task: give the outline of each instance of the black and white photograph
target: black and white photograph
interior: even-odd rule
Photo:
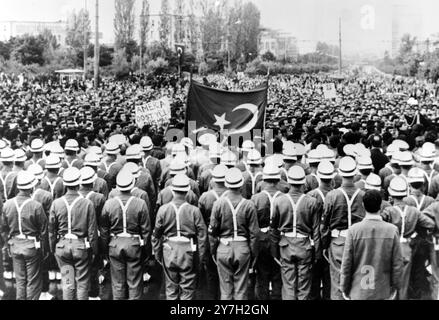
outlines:
[[[435,0],[0,0],[0,259],[0,306],[18,300],[95,301],[140,300],[173,319],[242,316],[259,319],[281,313],[287,300],[342,301],[347,307],[351,300],[439,300],[439,2]]]

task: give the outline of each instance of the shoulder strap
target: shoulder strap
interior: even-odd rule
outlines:
[[[213,194],[215,197],[217,201],[220,197],[217,192],[213,189],[210,190],[211,194]]]
[[[251,179],[252,193],[253,196],[255,193],[256,184],[256,180],[258,176],[262,175],[262,173],[260,172],[255,173],[255,175],[254,176],[248,167],[247,166],[247,171]]]
[[[401,240],[404,239],[405,229],[406,221],[406,217],[408,209],[408,208],[407,204],[404,208],[404,211],[399,208],[398,206],[394,206],[394,208],[398,210],[401,216],[402,226],[401,224],[400,238]]]
[[[21,206],[18,205],[18,202],[16,198],[13,199],[18,215],[18,224],[19,232],[21,236],[23,235],[22,224],[22,211],[26,204],[27,204],[32,201],[32,199],[28,199],[23,202]]]
[[[145,158],[142,158],[143,167],[145,167],[145,169],[148,161],[151,157],[150,155]]]
[[[316,189],[315,189],[318,194],[319,194],[322,199],[323,203],[325,203],[325,197],[322,191],[318,188]]]
[[[348,227],[350,228],[352,224],[352,205],[355,200],[355,199],[360,192],[362,190],[358,189],[356,190],[351,199],[350,200],[346,192],[343,188],[339,188],[338,190],[340,190],[345,198],[347,203],[348,211]]]
[[[69,205],[67,200],[65,196],[64,196],[60,199],[62,199],[66,207],[68,216],[68,234],[73,234],[71,233],[72,225],[72,210],[75,204],[80,201],[84,197],[80,196],[74,199],[74,201]]]
[[[126,234],[127,232],[127,211],[130,204],[135,197],[134,198],[133,196],[129,198],[125,205],[124,205],[122,201],[119,197],[115,197],[114,199],[116,199],[121,207],[123,219],[123,233]]]
[[[180,216],[181,210],[189,203],[185,202],[184,202],[178,209],[174,202],[170,202],[171,207],[174,209],[176,216],[176,221],[177,237],[181,237],[181,229]]]
[[[232,203],[229,198],[225,197],[226,202],[229,206],[231,210],[233,218],[233,226],[234,230],[233,235],[234,233],[234,238],[238,237],[237,216],[238,212],[241,207],[245,201],[246,199],[243,198],[238,204],[236,208],[234,208]]]
[[[263,193],[268,197],[270,205],[270,225],[272,220],[274,209],[274,201],[281,193],[282,192],[278,191],[272,197],[268,191],[264,190],[261,192]]]
[[[301,202],[304,198],[307,195],[303,194],[301,195],[296,204],[294,201],[291,196],[291,195],[288,194],[287,197],[289,200],[292,207],[293,212],[293,232],[295,236],[297,232],[297,209],[298,209]]]
[[[53,185],[51,182],[49,178],[47,177],[45,177],[45,179],[47,182],[49,186],[53,197],[54,197],[54,193],[55,189],[54,191],[56,185],[61,179],[61,177],[58,177],[54,180]]]
[[[317,181],[320,187],[321,182],[320,178],[315,174],[313,173],[309,174],[314,177]]]
[[[415,201],[416,206],[418,210],[422,210],[421,209],[425,199],[425,195],[423,195],[420,202],[418,202],[417,198],[413,195],[408,196]]]

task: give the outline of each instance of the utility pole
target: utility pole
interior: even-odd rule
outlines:
[[[143,47],[146,36],[147,35],[143,34],[143,30],[142,30],[144,22],[145,16],[143,10],[140,16],[140,28],[141,32],[140,37],[140,76],[142,75],[143,67]]]
[[[84,4],[83,23],[83,35],[84,39],[83,54],[84,66],[83,64],[84,78],[84,82],[87,78],[87,50],[88,52],[87,39],[86,20],[86,16],[85,15],[87,11],[87,0],[85,0]]]
[[[100,53],[99,46],[99,0],[94,0],[96,1],[96,5],[95,14],[96,14],[95,21],[95,45],[94,58],[95,56],[94,63],[94,85],[96,90],[99,86],[99,51]]]
[[[341,75],[342,71],[342,42],[341,25],[341,16],[339,19],[339,72]]]

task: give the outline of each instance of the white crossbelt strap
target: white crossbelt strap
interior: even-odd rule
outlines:
[[[83,195],[81,192],[78,192],[80,196],[84,198],[88,200],[90,200],[91,195],[95,192],[94,191],[90,191],[85,197]]]
[[[64,202],[66,206],[68,215],[68,234],[70,235],[73,233],[71,232],[72,226],[72,210],[74,206],[79,200],[83,199],[82,195],[74,199],[74,201],[69,205],[67,200],[64,195],[64,197],[61,198]]]
[[[38,164],[43,160],[45,159],[38,159],[36,162],[32,157],[30,160],[32,164]]]
[[[170,204],[173,208],[175,212],[176,216],[176,223],[177,233],[177,237],[181,237],[181,227],[180,218],[180,214],[182,210],[188,204],[187,202],[183,203],[178,209],[177,206],[176,207],[175,203],[171,202]]]
[[[431,182],[433,178],[433,176],[435,172],[433,169],[429,175],[426,171],[422,170],[422,171],[424,174],[427,180],[429,187],[431,184]]]
[[[0,179],[3,184],[4,188],[4,200],[6,201],[8,197],[7,196],[7,190],[6,183],[9,176],[13,174],[13,172],[9,172],[9,174],[8,172],[4,179],[2,177],[0,173]]]
[[[313,173],[309,174],[316,179],[320,187],[321,182],[320,178],[315,174]]]
[[[257,172],[254,176],[252,173],[248,168],[247,171],[251,179],[252,193],[253,196],[255,194],[256,182],[257,177],[262,175],[262,173],[261,172]]]
[[[238,212],[241,206],[242,206],[246,199],[242,199],[239,203],[236,208],[234,208],[232,203],[229,198],[225,198],[226,202],[229,206],[231,210],[233,217],[233,224],[234,232],[233,232],[235,240],[238,236],[237,217]]]
[[[211,194],[213,194],[217,201],[220,197],[217,192],[213,189],[210,190]]]
[[[278,191],[272,197],[268,191],[264,190],[261,192],[264,193],[268,197],[270,205],[270,224],[271,224],[274,208],[274,201],[281,193],[282,192]]]
[[[421,209],[424,203],[424,201],[426,197],[427,196],[423,195],[420,202],[418,202],[417,198],[415,196],[411,195],[409,197],[413,199],[415,201],[417,208],[417,209],[421,211]]]
[[[325,203],[325,196],[322,191],[318,188],[316,189],[315,189],[318,194],[319,194],[322,199],[323,203]]]
[[[127,234],[127,211],[130,204],[135,197],[130,197],[126,203],[125,206],[122,201],[119,197],[115,197],[115,198],[118,202],[122,210],[123,226],[123,233],[126,234]]]
[[[74,164],[74,163],[78,161],[78,159],[73,159],[71,163],[66,159],[67,160],[65,160],[69,168],[72,168]]]
[[[109,172],[112,167],[112,166],[116,164],[116,162],[114,162],[110,163],[107,167],[107,163],[106,162],[102,162],[104,165],[106,172],[109,173]]]
[[[355,199],[360,192],[362,190],[358,189],[356,191],[350,200],[346,192],[343,188],[339,188],[338,190],[340,190],[344,196],[346,200],[348,209],[348,227],[350,228],[352,224],[352,205],[355,200]]]
[[[402,241],[404,240],[404,236],[406,224],[406,218],[408,207],[409,206],[405,206],[403,212],[400,207],[395,206],[395,207],[399,212],[401,216],[402,225],[401,227],[400,240]]]
[[[142,158],[143,167],[147,168],[146,167],[146,165],[148,161],[151,157],[152,156],[147,156],[146,158]]]
[[[54,189],[57,183],[57,182],[61,180],[61,177],[58,177],[54,180],[53,185],[51,182],[49,178],[47,177],[45,177],[45,179],[47,182],[50,188],[52,195],[53,197],[54,195]]]
[[[295,204],[293,199],[292,199],[291,195],[287,195],[287,197],[289,200],[292,207],[293,213],[293,236],[296,237],[297,233],[297,209],[298,209],[301,202],[306,195],[304,194],[303,193]]]
[[[23,202],[21,206],[19,206],[16,198],[14,198],[14,204],[15,204],[18,215],[18,225],[20,236],[23,236],[22,223],[22,211],[25,205],[32,201],[32,199],[28,199]]]

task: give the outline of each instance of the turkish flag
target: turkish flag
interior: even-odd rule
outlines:
[[[193,80],[189,90],[187,105],[186,116],[186,128],[189,129],[188,122],[195,122],[190,127],[195,128],[199,131],[206,129],[217,131],[228,130],[229,135],[248,133],[255,129],[264,130],[265,115],[267,104],[268,84],[266,83],[260,87],[250,91],[240,92],[226,91],[205,86]]]

